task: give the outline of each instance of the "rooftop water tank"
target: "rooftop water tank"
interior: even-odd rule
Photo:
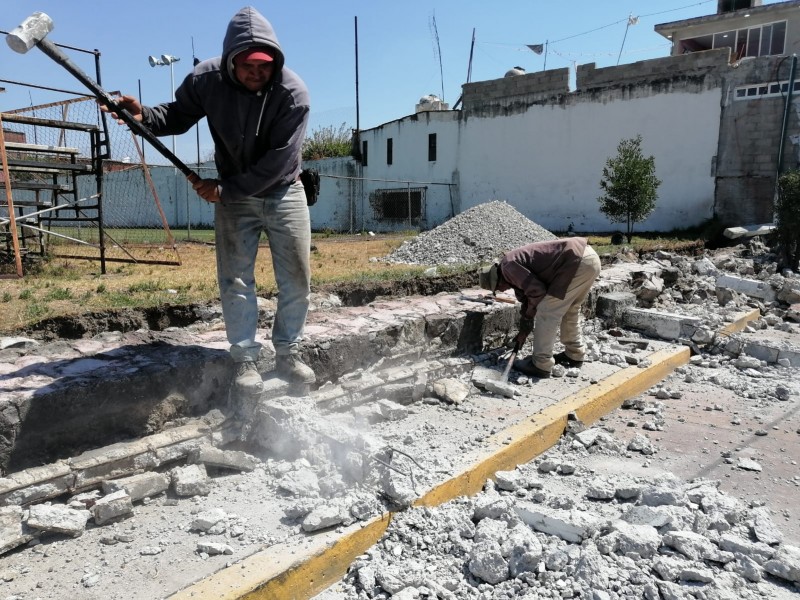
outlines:
[[[721,14],[734,11],[753,8],[753,7],[762,6],[763,0],[718,0],[718,5],[717,14]]]

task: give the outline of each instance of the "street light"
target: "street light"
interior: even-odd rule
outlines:
[[[150,55],[148,61],[151,67],[162,66],[170,66],[171,99],[174,103],[175,98],[174,89],[174,63],[180,60],[181,58],[166,54],[162,54],[160,58]],[[173,171],[175,183],[175,227],[178,223],[178,185],[177,168],[174,168]],[[187,196],[186,216],[187,224],[187,235],[189,230],[189,216],[188,193]],[[176,146],[175,137],[173,134],[172,139],[172,154],[176,155]]]
[[[148,57],[148,61],[151,67],[162,66],[170,66],[170,71],[171,95],[171,100],[174,101],[174,71],[173,64],[181,59],[181,58],[166,54],[162,54],[160,58],[151,55]],[[175,155],[175,137],[173,134],[172,139],[172,151]]]

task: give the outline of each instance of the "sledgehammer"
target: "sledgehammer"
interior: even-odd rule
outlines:
[[[54,26],[52,19],[43,12],[35,12],[7,35],[6,40],[10,48],[16,52],[23,54],[30,50],[34,45],[69,72],[88,88],[99,101],[111,111],[117,114],[118,118],[127,124],[133,132],[147,140],[154,148],[174,165],[191,181],[199,179],[198,175],[169,150],[155,135],[118,104],[113,98],[75,64],[54,44],[45,38]]]

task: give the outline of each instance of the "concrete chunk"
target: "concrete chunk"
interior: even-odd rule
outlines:
[[[721,276],[716,279],[716,287],[729,289],[766,302],[773,302],[776,298],[776,292],[767,282],[749,279],[726,274]]]
[[[339,525],[347,516],[338,505],[323,505],[316,508],[306,516],[302,523],[302,529],[306,532],[311,532]]]
[[[203,445],[192,452],[190,456],[190,460],[195,463],[201,463],[207,466],[218,468],[228,469],[247,472],[251,472],[257,467],[260,462],[256,457],[241,451],[227,450],[222,450],[213,446],[207,445]]]
[[[61,505],[53,505],[39,504],[31,506],[27,525],[34,529],[59,533],[79,537],[85,530],[86,524],[91,516],[90,510],[77,510]]]
[[[771,560],[768,560],[763,567],[765,571],[780,578],[797,583],[800,582],[800,548],[792,546],[782,546]]]
[[[177,467],[171,471],[173,488],[176,494],[183,497],[201,495],[208,495],[210,492],[209,479],[204,465],[188,465],[184,467]]]
[[[432,383],[432,393],[438,398],[446,402],[454,404],[460,404],[468,397],[470,390],[469,386],[458,379],[454,378],[444,378]]]
[[[689,338],[702,324],[702,320],[694,317],[638,308],[628,308],[623,315],[623,324],[627,327],[633,328],[659,338],[669,340],[676,340],[680,338]]]
[[[206,532],[210,529],[226,519],[227,515],[222,509],[215,508],[198,513],[193,520],[190,526],[190,530]]]
[[[25,505],[57,497],[69,491],[74,485],[75,477],[68,464],[62,463],[55,463],[50,465],[35,467],[14,473],[5,478],[0,478],[0,505]]]
[[[546,506],[529,503],[521,503],[513,508],[521,520],[536,530],[551,535],[555,535],[568,542],[579,543],[591,536],[601,522],[597,519],[593,519],[590,515],[574,511],[569,511],[561,509],[553,509]]]
[[[776,551],[771,547],[765,544],[758,542],[752,542],[732,534],[724,534],[720,537],[719,546],[722,550],[733,553],[739,553],[749,557],[762,565],[774,556]]]
[[[636,295],[630,292],[608,292],[598,296],[595,309],[597,317],[603,320],[609,326],[616,326],[622,323],[624,313],[629,309],[636,306]]]
[[[719,552],[711,540],[700,534],[689,531],[674,531],[668,533],[663,536],[662,540],[665,545],[676,550],[691,560],[708,559],[717,556]]]
[[[165,491],[169,488],[170,481],[168,476],[164,474],[156,472],[148,472],[119,479],[103,482],[102,487],[104,494],[110,494],[118,491],[123,490],[130,496],[132,502],[136,502],[148,497],[153,497]]]
[[[102,525],[123,518],[133,513],[133,507],[130,497],[123,489],[99,499],[92,508],[91,512],[97,525]]]
[[[737,239],[743,237],[751,237],[767,235],[773,232],[775,228],[775,224],[763,224],[729,227],[723,230],[723,234],[726,238],[733,239]]]
[[[215,542],[198,542],[197,547],[197,552],[206,554],[210,556],[219,555],[230,555],[234,553],[232,547],[226,544]]]
[[[9,506],[7,507],[0,507],[0,555],[26,543],[31,540],[33,536],[24,532],[23,527],[23,512],[21,507],[17,506]]]

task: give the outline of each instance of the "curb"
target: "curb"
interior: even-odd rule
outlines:
[[[473,495],[482,489],[486,480],[498,471],[511,469],[534,458],[554,445],[563,433],[570,413],[574,413],[585,423],[589,424],[621,405],[624,400],[640,393],[663,379],[675,368],[688,362],[690,355],[689,347],[657,351],[650,357],[651,365],[645,368],[628,367],[495,435],[490,439],[498,448],[454,477],[429,491],[415,502],[414,506],[436,506],[463,495]],[[315,554],[289,562],[286,553],[276,547],[258,553],[170,596],[170,600],[232,600],[236,599],[259,600],[298,600],[310,598],[339,580],[353,561],[382,537],[391,521],[393,513],[386,513],[339,537]]]
[[[482,489],[487,478],[493,477],[497,471],[513,469],[519,464],[528,462],[554,445],[564,432],[570,413],[574,412],[583,423],[591,424],[618,407],[627,399],[641,393],[661,381],[676,368],[688,363],[691,353],[687,346],[656,351],[650,358],[651,364],[647,368],[628,367],[494,435],[491,439],[498,449],[449,480],[432,489],[412,505],[433,507],[463,495],[473,495]],[[306,600],[326,589],[344,576],[352,562],[380,539],[388,528],[394,513],[386,513],[360,525],[354,525],[344,535],[321,542],[322,548],[292,561],[293,554],[278,546],[257,553],[240,562],[173,594],[169,600]],[[728,335],[740,331],[751,321],[760,317],[760,310],[754,309],[721,328],[719,334]]]

